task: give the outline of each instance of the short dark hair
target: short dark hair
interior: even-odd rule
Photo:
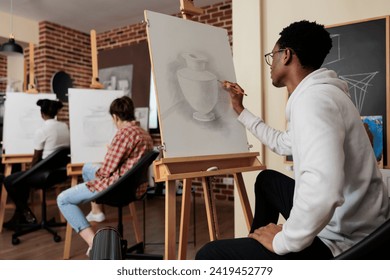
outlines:
[[[324,25],[318,24],[315,22],[310,22],[306,20],[301,20],[303,21],[295,22],[284,28],[280,33],[280,37],[277,42],[280,48],[291,48],[297,56],[302,66],[312,68],[316,70],[320,68],[327,55],[332,47],[332,40],[328,31],[324,27]]]
[[[63,103],[60,101],[53,100],[47,99],[39,99],[36,104],[42,108],[40,110],[42,114],[43,114],[50,117],[50,118],[54,118],[58,113],[61,108],[63,107]]]
[[[113,115],[115,114],[118,117],[123,121],[131,121],[135,120],[134,107],[134,106],[133,102],[131,98],[127,96],[123,96],[114,100],[113,100],[110,106],[109,111],[110,114]]]

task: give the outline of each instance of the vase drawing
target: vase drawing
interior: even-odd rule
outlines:
[[[200,121],[211,121],[215,119],[215,115],[212,111],[216,104],[218,99],[218,84],[216,75],[206,70],[207,59],[205,56],[193,53],[185,53],[181,56],[186,60],[186,67],[182,68],[177,71],[177,75],[180,87],[185,98],[195,111],[193,114],[193,118]]]
[[[109,144],[111,136],[113,135],[114,129],[114,125],[112,119],[107,110],[107,108],[99,107],[95,107],[97,108],[89,109],[92,111],[83,117],[83,127],[85,142],[86,146],[100,146],[104,145]]]
[[[20,131],[22,135],[19,136],[28,139],[32,139],[34,136],[36,130],[40,128],[43,124],[44,122],[40,114],[40,111],[34,108],[27,108],[22,112],[21,113],[19,119],[19,124],[21,129]]]

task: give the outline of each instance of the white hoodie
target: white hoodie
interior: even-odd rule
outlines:
[[[281,155],[292,155],[294,163],[295,191],[293,207],[289,217],[283,226],[283,230],[276,235],[273,241],[273,247],[276,253],[282,255],[287,253],[300,251],[310,245],[317,234],[331,250],[335,256],[344,251],[370,233],[390,217],[389,201],[387,189],[384,184],[368,137],[357,110],[350,98],[347,84],[338,78],[335,72],[324,68],[315,71],[303,79],[291,95],[286,107],[287,130],[283,132],[271,128],[260,119],[245,109],[238,118],[252,134],[273,151]]]

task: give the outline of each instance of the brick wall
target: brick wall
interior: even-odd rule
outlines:
[[[35,48],[35,71],[38,82],[39,92],[51,92],[51,77],[58,71],[66,71],[72,78],[74,87],[88,88],[91,81],[92,72],[90,48],[90,35],[56,24],[46,21],[39,24],[39,46]],[[28,48],[27,55],[26,59],[28,59]]]
[[[68,73],[73,78],[73,86],[77,88],[89,88],[92,74],[90,43],[90,35],[53,23],[45,21],[40,23],[39,28],[39,46],[35,46],[35,71],[38,82],[38,88],[39,92],[51,92],[51,78],[55,72],[62,70]],[[128,46],[134,44],[147,40],[145,25],[142,23],[135,24],[118,28],[97,34],[96,38],[98,51],[100,51]],[[205,14],[192,17],[191,20],[227,29],[231,42],[232,34],[232,13],[231,0],[226,0],[214,5],[203,7]],[[222,200],[233,200],[233,185],[227,185],[223,183],[223,178],[228,176],[216,177],[213,184],[217,199]],[[193,184],[195,187],[197,196],[202,196],[203,191],[199,180],[194,180]],[[59,119],[68,122],[68,116],[67,103],[59,116]],[[25,59],[28,64],[28,47],[25,53]],[[160,142],[157,136],[154,136],[156,143]]]

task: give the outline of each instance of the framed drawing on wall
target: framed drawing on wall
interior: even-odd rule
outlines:
[[[386,168],[390,165],[390,142],[388,138],[390,115],[390,56],[389,52],[390,32],[389,28],[390,20],[390,16],[386,16],[326,26],[326,28],[330,34],[332,39],[332,47],[322,66],[335,71],[341,79],[347,82],[352,100],[363,119],[368,120],[371,116],[377,119],[381,117],[383,128],[382,138],[383,148],[383,156],[378,163]],[[292,161],[292,157],[288,157],[285,161]]]

